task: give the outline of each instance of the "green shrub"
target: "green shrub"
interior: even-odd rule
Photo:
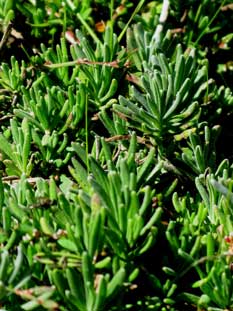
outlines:
[[[216,311],[233,310],[232,273],[233,240],[232,185],[233,168],[231,143],[232,103],[232,31],[232,5],[230,1],[183,1],[176,0],[152,1],[140,0],[136,6],[133,1],[29,1],[0,1],[0,127],[0,310],[75,310],[79,311],[124,310],[199,310]]]

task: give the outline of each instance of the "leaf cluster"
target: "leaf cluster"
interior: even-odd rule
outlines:
[[[232,268],[233,246],[232,180],[233,172],[231,141],[232,135],[231,125],[233,98],[230,81],[232,72],[230,53],[233,37],[229,27],[232,17],[229,13],[232,9],[231,1],[185,1],[141,1],[136,5],[130,1],[42,1],[0,1],[0,123],[0,309],[5,310],[75,310],[79,311],[124,310],[199,310],[216,311],[233,309],[233,287]]]

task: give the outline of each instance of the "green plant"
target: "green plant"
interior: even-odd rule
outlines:
[[[7,302],[6,303],[7,306],[9,302],[14,302],[18,304],[15,299],[14,294],[17,289],[23,287],[29,282],[30,276],[26,274],[26,270],[25,263],[23,263],[24,257],[23,253],[22,246],[19,245],[17,249],[17,254],[14,260],[10,257],[8,250],[1,251],[0,260],[0,295],[1,303]]]
[[[15,175],[19,176],[24,173],[25,175],[29,176],[31,172],[32,168],[32,156],[30,157],[31,134],[31,130],[28,122],[25,118],[22,122],[21,128],[20,126],[19,128],[15,119],[11,119],[10,124],[11,125],[10,132],[6,133],[7,136],[12,135],[13,140],[13,144],[10,144],[4,134],[0,134],[0,140],[2,156],[3,163],[6,165],[6,170],[7,174],[11,175]]]
[[[9,0],[5,1],[1,0],[0,5],[0,14],[1,28],[3,25],[3,29],[1,29],[1,32],[5,28],[7,27],[8,23],[14,19],[14,5],[13,1]]]
[[[198,101],[201,97],[205,85],[206,67],[202,66],[199,70],[196,64],[194,56],[194,50],[192,50],[188,56],[183,55],[181,47],[179,45],[176,50],[176,60],[174,63],[168,61],[163,53],[158,53],[152,56],[148,63],[145,63],[145,71],[142,75],[139,87],[142,91],[139,91],[137,87],[132,86],[131,92],[132,96],[129,99],[122,96],[119,97],[119,104],[113,104],[113,110],[120,113],[129,119],[129,127],[134,127],[136,128],[151,138],[153,144],[157,146],[160,156],[165,156],[169,154],[169,150],[165,150],[165,146],[171,142],[175,134],[179,134],[183,131],[191,128],[196,125],[200,112]]]
[[[204,0],[200,2],[174,0],[152,1],[140,0],[136,6],[132,1],[26,0],[0,1],[0,249],[0,310],[24,310],[98,311],[105,310],[219,311],[232,310],[232,231],[232,126],[232,30],[231,0],[219,1]]]

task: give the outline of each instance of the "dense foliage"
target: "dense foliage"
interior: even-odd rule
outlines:
[[[233,6],[230,0],[193,0],[135,1],[123,0],[64,0],[0,0],[0,227],[0,309],[5,311],[22,310],[66,310],[74,311],[133,310],[214,311],[233,310],[233,192],[232,131],[233,113],[232,75]]]

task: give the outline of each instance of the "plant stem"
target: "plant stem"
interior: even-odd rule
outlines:
[[[88,134],[89,136],[88,129],[88,97],[86,93],[85,98],[85,131],[86,147],[86,157],[87,161],[86,166],[87,164],[87,170],[89,176],[89,165],[88,150]]]
[[[97,44],[102,44],[98,37],[97,36],[94,32],[90,27],[79,13],[77,13],[77,16],[80,21],[84,27],[85,27],[89,34],[93,39],[96,43]]]
[[[140,10],[144,4],[145,0],[141,0],[138,4],[131,16],[124,28],[120,34],[118,38],[118,42],[120,42],[122,39],[129,26],[129,25],[133,19],[134,17]]]

